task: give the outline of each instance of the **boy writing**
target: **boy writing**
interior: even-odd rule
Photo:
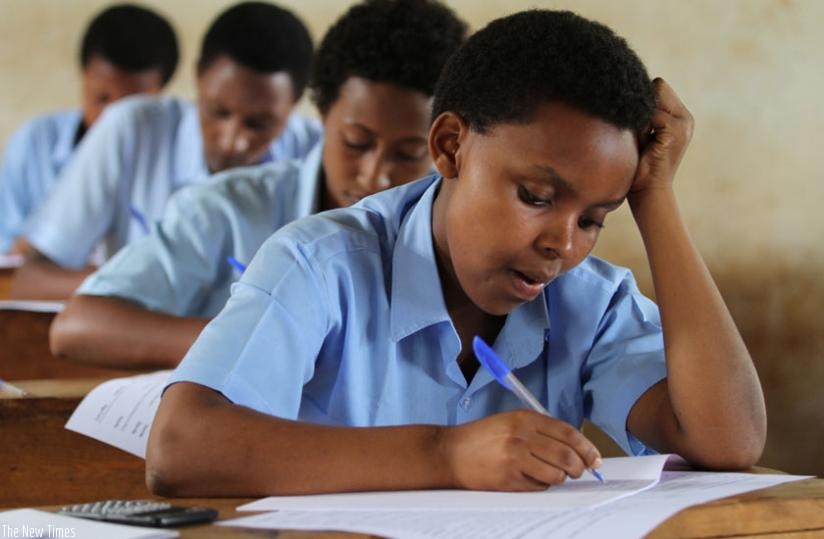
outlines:
[[[111,107],[85,138],[74,159],[61,175],[59,184],[31,218],[23,237],[27,260],[14,276],[11,295],[24,298],[67,298],[92,268],[85,267],[94,248],[102,241],[107,259],[128,242],[145,236],[150,225],[161,217],[168,197],[179,188],[204,179],[210,174],[233,167],[305,156],[318,140],[321,131],[316,122],[291,114],[305,87],[313,51],[312,41],[303,23],[292,12],[264,2],[243,2],[226,10],[212,23],[203,40],[197,67],[197,106],[178,99],[131,98]]]
[[[83,36],[80,52],[82,83],[81,108],[51,113],[31,120],[13,134],[6,148],[0,173],[0,253],[19,250],[13,244],[23,230],[26,219],[40,204],[52,189],[59,174],[83,137],[107,105],[123,97],[138,93],[157,94],[168,83],[174,73],[178,59],[178,48],[174,31],[166,20],[154,12],[142,7],[130,5],[115,5],[104,10],[91,21]]]
[[[262,246],[221,313],[207,326],[171,378],[153,425],[147,453],[147,481],[156,493],[193,496],[286,494],[363,490],[430,488],[538,490],[601,464],[597,450],[577,429],[586,416],[612,436],[628,453],[677,452],[693,463],[714,469],[752,466],[763,449],[766,427],[763,399],[755,370],[729,314],[678,213],[671,183],[692,132],[692,117],[670,87],[661,79],[651,83],[638,57],[610,29],[567,12],[529,11],[497,20],[470,38],[447,64],[436,87],[428,149],[440,174],[375,195],[350,208],[308,217],[284,227]],[[647,250],[660,309],[640,295],[629,272],[589,256],[606,217],[627,198]],[[477,363],[470,342],[476,334],[493,344],[526,387],[545,404],[554,419],[526,410]]]

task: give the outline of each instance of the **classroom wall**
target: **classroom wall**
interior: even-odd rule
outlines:
[[[821,247],[824,213],[817,208],[824,199],[824,174],[819,164],[822,115],[818,99],[824,89],[824,36],[819,27],[824,18],[824,3],[817,0],[623,0],[529,1],[455,0],[447,2],[477,28],[499,15],[532,6],[569,8],[612,26],[634,46],[653,74],[663,76],[675,87],[697,120],[692,146],[681,167],[676,188],[685,217],[727,301],[753,355],[766,392],[770,425],[769,442],[761,464],[789,471],[824,475],[824,459],[819,459],[824,436],[824,326],[820,312],[824,304],[824,251]],[[78,93],[76,51],[84,22],[107,2],[96,0],[0,0],[0,70],[3,96],[0,100],[0,143],[4,143],[16,125],[32,114],[75,104]],[[193,65],[202,32],[226,0],[144,0],[174,21],[182,43],[182,61],[170,90],[186,96],[193,96]],[[652,293],[642,247],[628,211],[624,207],[608,221],[596,254],[634,269],[643,290]],[[348,3],[326,0],[290,0],[282,2],[299,13],[310,27],[316,40]]]

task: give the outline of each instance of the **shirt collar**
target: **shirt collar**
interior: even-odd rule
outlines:
[[[82,121],[82,114],[80,110],[75,110],[69,115],[68,119],[59,126],[57,138],[51,153],[51,158],[53,165],[59,169],[69,158],[74,150],[75,146],[75,138]]]
[[[427,189],[402,223],[393,253],[393,268],[390,313],[390,337],[396,342],[429,326],[444,322],[451,322],[441,291],[441,283],[437,268],[432,237],[432,204],[442,181],[439,177]],[[550,324],[546,290],[535,299],[518,307],[509,313],[505,323],[494,344],[495,349],[511,368],[519,368],[530,363],[540,356],[548,339]],[[438,293],[426,293],[430,290]]]
[[[197,107],[191,103],[181,101],[181,117],[175,140],[175,149],[174,172],[173,181],[178,187],[208,176],[208,168],[203,150],[202,137]]]
[[[393,252],[391,301],[390,308],[390,337],[397,342],[417,331],[434,324],[450,320],[443,298],[442,293],[429,293],[425,291],[441,291],[441,284],[436,263],[432,237],[432,204],[441,182],[439,177],[424,192],[414,207],[406,216],[402,222]]]
[[[320,209],[320,196],[323,183],[322,153],[323,147],[323,139],[321,138],[306,157],[301,166],[298,186],[297,203],[296,211],[298,216],[305,216],[317,213]]]

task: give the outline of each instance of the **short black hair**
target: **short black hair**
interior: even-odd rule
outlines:
[[[287,72],[292,80],[295,102],[301,97],[306,85],[313,54],[313,42],[308,30],[301,20],[290,11],[268,3],[260,2],[242,2],[222,12],[212,24],[203,38],[198,65],[199,72],[206,71],[219,56],[225,55],[245,67],[264,73]]]
[[[447,63],[437,84],[433,106],[433,118],[446,111],[456,112],[477,132],[483,132],[497,123],[528,123],[540,104],[549,101],[560,101],[623,129],[638,131],[650,120],[655,104],[654,90],[644,65],[625,40],[603,25],[567,11],[529,10],[495,20],[475,34]]]
[[[109,7],[101,12],[91,21],[84,34],[80,51],[81,67],[87,67],[92,58],[97,56],[126,71],[134,72],[155,69],[160,70],[163,84],[167,83],[174,74],[179,58],[178,42],[173,28],[167,20],[152,10],[132,4],[120,4]]]
[[[350,77],[357,76],[373,81],[390,83],[421,92],[428,96],[432,96],[439,73],[448,58],[466,40],[467,26],[452,10],[435,0],[367,0],[352,7],[328,30],[319,47],[311,77],[312,99],[323,116],[338,98],[340,88]]]

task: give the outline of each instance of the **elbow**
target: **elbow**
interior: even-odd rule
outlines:
[[[183,467],[174,458],[179,452],[179,437],[175,430],[174,425],[169,425],[162,421],[155,421],[152,427],[147,446],[145,477],[147,487],[152,494],[168,497],[182,496],[181,482],[175,473]]]
[[[63,312],[59,313],[52,322],[49,328],[49,347],[52,354],[56,357],[75,359],[83,359],[81,354],[83,337],[82,333],[79,329],[75,319],[76,317],[72,308],[72,300],[70,300]]]
[[[694,459],[690,459],[693,463],[705,468],[715,470],[746,470],[756,465],[762,456],[766,441],[766,428],[762,429],[753,429],[748,434],[738,431],[738,435],[716,436],[714,444],[706,444],[698,453]]]

